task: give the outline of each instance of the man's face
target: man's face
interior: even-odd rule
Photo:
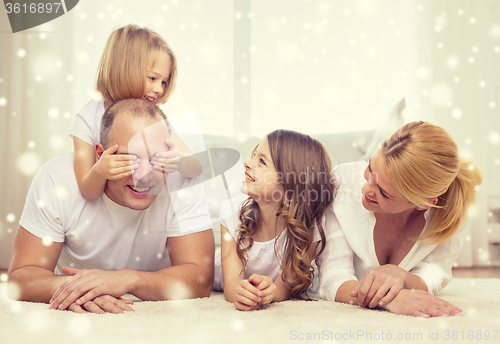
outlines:
[[[124,112],[116,115],[112,126],[110,136],[110,147],[118,143],[119,147],[116,154],[125,154],[134,155],[140,160],[140,164],[132,176],[116,180],[108,180],[106,185],[105,192],[107,196],[117,204],[134,209],[139,210],[148,208],[156,197],[162,190],[165,187],[167,175],[154,169],[150,162],[150,158],[154,156],[156,153],[168,151],[168,147],[165,145],[164,140],[169,138],[168,128],[162,118],[158,117],[153,118],[147,117],[134,117]]]

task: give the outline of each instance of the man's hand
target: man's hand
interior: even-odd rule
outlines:
[[[79,307],[90,301],[102,295],[110,295],[118,298],[127,293],[132,279],[127,272],[128,270],[115,271],[91,270],[81,270],[73,268],[63,267],[63,273],[72,277],[62,283],[53,295],[50,301],[51,304],[50,309],[58,309],[62,310],[66,309],[74,303]]]
[[[134,302],[115,297],[108,295],[103,295],[97,297],[91,301],[88,301],[81,305],[77,305],[76,303],[71,304],[67,309],[71,311],[77,313],[88,313],[103,314],[107,313],[120,314],[126,311],[134,311],[130,306]]]
[[[350,297],[357,297],[357,304],[363,307],[368,307],[373,308],[387,304],[393,300],[404,287],[407,272],[397,266],[390,264],[389,264],[368,270],[360,281],[358,286],[355,290],[351,292]]]
[[[268,304],[272,302],[274,298],[277,288],[273,281],[270,277],[256,274],[252,274],[248,280],[254,286],[260,291],[260,300],[258,303],[261,305]]]
[[[420,290],[414,290],[403,289],[399,293],[392,301],[384,306],[382,307],[395,314],[427,318],[431,317],[450,316],[464,315],[464,312],[460,309],[441,299],[427,292]]]
[[[98,175],[108,180],[116,180],[127,177],[133,174],[135,170],[139,167],[140,159],[133,155],[123,154],[114,154],[118,149],[120,145],[114,145],[103,152],[100,158],[92,168]]]
[[[182,155],[179,149],[176,145],[172,140],[166,139],[164,142],[168,148],[168,152],[159,152],[153,157],[150,160],[154,168],[159,171],[165,173],[173,173],[177,171],[181,162]]]

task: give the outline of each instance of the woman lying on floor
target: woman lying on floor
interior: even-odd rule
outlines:
[[[456,315],[462,314],[461,310],[434,296],[452,279],[451,270],[466,236],[466,220],[475,201],[476,188],[482,181],[482,174],[475,165],[458,156],[456,143],[442,128],[425,122],[414,122],[405,125],[384,141],[368,162],[358,162],[341,165],[336,171],[340,186],[333,207],[339,224],[326,227],[327,244],[322,255],[318,260],[320,269],[320,294],[322,298],[371,308],[380,307],[397,314],[426,317]]]

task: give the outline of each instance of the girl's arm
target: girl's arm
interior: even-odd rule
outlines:
[[[74,151],[74,165],[75,173],[79,188],[83,196],[87,199],[95,199],[101,195],[104,191],[107,179],[104,178],[95,173],[95,171],[91,173],[93,167],[95,163],[95,148],[91,145],[78,138],[73,135]]]
[[[199,159],[193,153],[189,146],[182,139],[173,128],[172,130],[173,132],[172,139],[179,149],[181,156],[177,170],[186,177],[190,178],[194,178],[202,174],[202,165]]]
[[[244,278],[244,273],[243,264],[239,258],[236,251],[236,242],[225,226],[220,225],[221,231],[221,260],[224,284],[224,295],[226,300],[230,302],[234,302],[236,295],[235,289]]]
[[[91,145],[76,137],[73,137],[74,147],[74,165],[75,173],[79,188],[84,197],[91,200],[99,197],[104,191],[106,183],[108,179],[119,179],[132,175],[134,170],[139,167],[140,160],[134,156],[130,156],[126,154],[113,155],[118,149],[118,144],[104,151],[101,145],[101,154],[98,161],[95,163],[95,150]],[[135,162],[132,165],[131,160]]]
[[[268,304],[272,302],[276,302],[285,301],[289,299],[291,294],[291,289],[289,285],[283,280],[281,271],[273,283],[270,277],[255,274],[250,277],[249,281],[258,288],[261,292],[261,301],[259,301],[259,305]],[[311,261],[317,249],[318,242],[314,242],[309,248],[307,252],[308,258]]]
[[[233,303],[238,310],[247,310],[258,309],[258,303],[260,300],[260,291],[247,280],[244,279],[244,269],[243,264],[237,254],[236,248],[237,246],[236,242],[227,229],[227,228],[221,225],[221,259],[224,283],[224,295],[226,300]]]

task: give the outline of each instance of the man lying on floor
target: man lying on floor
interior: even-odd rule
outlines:
[[[128,302],[120,298],[127,292],[143,300],[163,300],[175,298],[192,298],[209,296],[213,279],[214,240],[208,209],[200,184],[194,186],[194,180],[185,178],[179,173],[167,175],[152,168],[150,158],[159,152],[169,150],[164,141],[170,138],[171,128],[162,111],[153,103],[138,99],[127,99],[114,104],[104,114],[101,132],[101,143],[96,144],[96,155],[99,160],[107,148],[120,145],[116,154],[131,154],[140,159],[140,165],[131,176],[115,180],[108,180],[104,193],[96,200],[86,200],[79,191],[73,165],[73,154],[51,160],[38,171],[31,185],[15,239],[13,257],[9,270],[10,297],[18,300],[51,303],[50,308],[77,312],[118,313],[131,309]],[[174,183],[179,191],[169,193],[166,186]]]

